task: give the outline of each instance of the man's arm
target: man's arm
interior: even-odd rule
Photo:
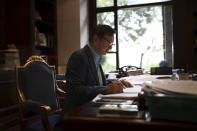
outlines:
[[[95,78],[88,62],[87,58],[84,57],[80,55],[75,54],[73,55],[72,55],[67,65],[66,82],[67,80],[66,89],[69,93],[71,93],[79,96],[88,97],[94,97],[98,94],[105,94],[106,87],[104,86],[99,86],[95,79]]]

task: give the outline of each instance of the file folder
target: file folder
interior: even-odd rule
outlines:
[[[151,119],[171,120],[174,121],[192,122],[196,123],[197,121],[197,103],[196,105],[197,100],[197,96],[195,95],[191,95],[175,94],[171,94],[165,95],[167,94],[163,94],[155,93],[157,94],[151,93],[145,93],[144,95],[147,107],[151,117]]]

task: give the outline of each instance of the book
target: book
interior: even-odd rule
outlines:
[[[105,104],[99,107],[99,113],[102,114],[112,114],[127,115],[137,115],[138,113],[138,109],[137,105],[127,104]]]

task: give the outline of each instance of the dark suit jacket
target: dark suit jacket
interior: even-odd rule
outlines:
[[[66,93],[65,104],[63,110],[63,114],[68,113],[74,109],[75,108],[90,101],[97,95],[100,93],[105,95],[106,89],[106,79],[105,77],[101,65],[100,67],[103,80],[103,85],[105,86],[100,86],[97,72],[95,64],[93,57],[93,55],[88,45],[85,46],[85,47],[73,53],[69,59],[68,63],[67,64],[67,71],[65,76],[66,80]]]

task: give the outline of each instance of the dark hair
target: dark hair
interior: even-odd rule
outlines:
[[[96,26],[93,31],[89,39],[89,41],[90,43],[93,39],[94,35],[97,35],[99,39],[105,38],[103,37],[106,35],[110,35],[111,36],[115,34],[115,30],[111,27],[108,25],[104,25],[100,24]]]

